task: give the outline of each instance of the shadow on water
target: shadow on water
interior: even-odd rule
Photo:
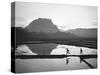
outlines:
[[[89,66],[91,68],[96,68],[93,66],[84,59],[98,58],[97,57],[97,55],[16,55],[16,59],[57,59],[66,58],[66,64],[70,63],[69,62],[69,59],[72,59],[67,57],[79,57],[80,59],[80,63],[83,62]]]
[[[97,55],[16,55],[15,57],[18,59],[46,59],[49,58],[47,59],[55,58],[53,59],[57,58],[61,58],[72,57],[80,57],[80,59],[86,59],[93,58],[97,58]]]
[[[85,60],[87,58],[84,59],[80,57],[80,63],[83,62],[91,68],[96,68],[93,66]],[[69,59],[71,58],[66,58],[66,64],[70,63],[69,62]],[[90,59],[90,58],[89,57],[89,59]]]
[[[93,66],[85,60],[82,58],[80,58],[80,62],[81,60],[80,64],[82,61],[85,63],[91,68],[96,68]]]

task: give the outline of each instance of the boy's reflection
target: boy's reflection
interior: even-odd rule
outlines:
[[[70,63],[69,62],[69,59],[71,59],[66,57],[66,64]]]
[[[90,68],[94,68],[94,66],[93,66],[84,59],[80,57],[80,63],[83,62],[87,64]],[[71,58],[66,57],[66,64],[70,63],[69,62],[69,59]]]

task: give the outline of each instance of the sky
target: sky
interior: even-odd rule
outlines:
[[[15,11],[15,26],[18,27],[26,27],[34,20],[40,18],[47,18],[52,20],[52,21],[60,30],[65,31],[70,29],[83,28],[97,28],[97,7],[93,6],[85,6],[75,5],[63,4],[65,5],[61,4],[48,4],[42,3],[22,2],[16,2]]]

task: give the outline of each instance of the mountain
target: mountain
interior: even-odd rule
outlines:
[[[11,27],[11,29],[12,41],[16,41],[17,43],[22,42],[28,41],[31,37],[31,36],[28,30],[25,29],[21,27]]]
[[[88,47],[97,48],[97,30],[96,28],[84,29],[80,28],[76,29],[73,29],[62,32],[58,29],[56,25],[53,24],[52,20],[44,18],[39,18],[37,19],[32,21],[26,28],[16,27],[12,27],[11,29],[11,33],[14,35],[16,35],[11,37],[13,38],[12,41],[12,47],[15,43],[13,41],[17,40],[16,41],[16,43],[17,45],[25,43],[29,43],[30,41],[30,43],[34,41],[40,42],[44,42],[42,41],[47,42],[47,41],[63,44],[72,45],[79,46]],[[91,42],[92,40],[92,44]],[[15,38],[16,36],[16,39]]]
[[[29,30],[30,32],[34,32],[47,33],[55,33],[59,31],[57,27],[55,26],[57,25],[54,25],[51,19],[42,18],[38,18],[38,19],[32,21],[25,29]]]
[[[49,38],[56,39],[62,39],[62,40],[66,39],[70,39],[79,38],[77,36],[71,33],[59,32],[61,31],[54,33],[49,34],[51,33],[45,35]]]
[[[25,29],[29,31],[33,37],[38,38],[45,39],[43,38],[48,39],[46,38],[53,39],[65,39],[72,38],[76,38],[77,36],[69,32],[69,33],[62,32],[58,29],[56,25],[54,25],[51,19],[43,18],[39,18],[37,19],[32,21]]]
[[[27,41],[30,40],[28,41],[35,40],[47,40],[54,39],[61,40],[72,39],[76,39],[91,38],[97,38],[97,29],[96,28],[84,29],[79,28],[77,29],[73,29],[63,32],[62,32],[58,29],[56,25],[54,25],[51,19],[41,18],[37,18],[39,19],[34,20],[25,28],[15,28],[17,29],[16,33],[17,31],[17,36],[19,37],[17,37],[20,41],[20,39],[23,40]]]
[[[84,38],[97,38],[97,28],[93,28],[85,29],[79,28],[77,29],[72,29],[65,32],[67,33],[71,33],[79,37]]]

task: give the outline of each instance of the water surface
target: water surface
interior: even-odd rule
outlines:
[[[21,73],[26,72],[37,72],[52,71],[67,70],[85,69],[90,69],[91,67],[96,68],[97,66],[97,58],[84,59],[84,61],[81,61],[79,57],[67,57],[65,58],[49,59],[17,59],[15,60],[16,72],[20,72],[18,73],[23,72]],[[95,54],[93,55],[97,54],[97,50],[95,49],[88,48],[82,47],[71,46],[67,45],[55,44],[52,43],[48,44],[38,44],[22,45],[18,46],[17,50],[16,51],[17,56],[19,54],[20,56],[20,53],[24,55],[31,55],[29,54],[33,55],[44,54],[55,55],[66,54],[66,50],[68,47],[69,52],[68,55],[80,55],[80,48],[84,51],[82,51],[83,56],[85,54]],[[36,51],[38,50],[39,52]],[[49,51],[44,51],[47,50]],[[24,54],[23,52],[24,50]]]

